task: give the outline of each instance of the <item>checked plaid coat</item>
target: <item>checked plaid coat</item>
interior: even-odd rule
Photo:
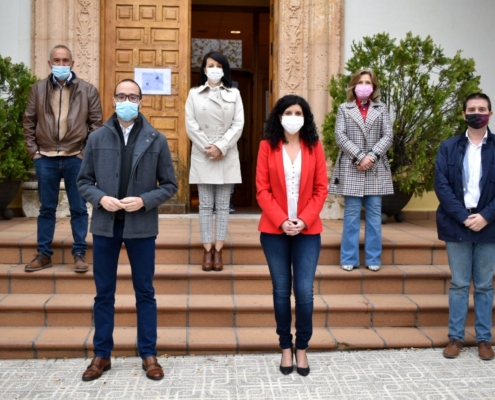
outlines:
[[[365,122],[355,101],[340,104],[338,111],[335,130],[336,142],[340,149],[334,168],[329,190],[331,194],[360,197],[370,195],[386,195],[394,193],[390,167],[387,157],[387,151],[393,143],[393,134],[391,121],[384,103],[371,101]],[[357,166],[366,155],[370,155],[375,160],[375,164],[369,171],[358,171]]]

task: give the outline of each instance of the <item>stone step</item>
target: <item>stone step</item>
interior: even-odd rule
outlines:
[[[383,244],[382,265],[443,265],[448,263],[444,242],[438,240],[434,221],[413,221],[401,224],[395,223],[383,225]],[[156,259],[157,264],[200,264],[202,257],[202,247],[199,231],[199,220],[191,216],[184,218],[166,218],[159,221],[160,233],[157,238]],[[259,217],[255,216],[251,219],[232,219],[229,223],[229,231],[224,251],[224,263],[234,265],[265,265],[266,261],[259,242],[258,221]],[[0,221],[0,262],[15,265],[30,262],[36,252],[36,218],[15,218],[9,221]],[[319,264],[324,265],[339,265],[339,259],[342,230],[342,221],[332,220],[325,220],[322,235],[322,247]],[[73,262],[71,252],[72,238],[69,218],[58,219],[53,244],[53,262],[59,264],[69,264]],[[88,234],[87,239],[89,246],[87,253],[87,260],[92,263],[92,235]],[[120,263],[129,264],[126,252],[121,253]],[[363,247],[364,229],[361,238],[361,260],[363,260]]]
[[[158,328],[157,349],[160,363],[167,363],[167,355],[233,354],[242,353],[272,352],[279,351],[277,335],[274,328],[247,327],[241,328],[224,327],[220,328],[205,327],[167,328]],[[442,347],[446,345],[448,340],[447,335],[448,330],[446,326],[418,327],[387,327],[365,328],[358,327],[314,328],[310,351],[377,349],[415,347],[419,348]],[[0,359],[93,357],[92,339],[94,331],[92,327],[0,327]],[[136,327],[116,327],[114,331],[115,346],[111,356],[137,356],[136,337]],[[474,326],[467,326],[466,331],[465,346],[476,346]],[[495,338],[495,328],[491,331]]]
[[[434,221],[417,220],[401,224],[391,223],[383,226],[383,244],[382,269],[375,273],[361,267],[347,273],[339,267],[339,251],[342,232],[342,221],[323,221],[322,248],[315,280],[314,335],[310,345],[313,350],[389,348],[443,346],[447,343],[448,291],[450,275],[444,243],[437,239]],[[279,351],[273,312],[272,285],[257,230],[259,216],[231,219],[223,256],[226,268],[221,272],[201,272],[202,247],[197,216],[160,218],[160,233],[157,239],[155,286],[158,308],[159,337],[158,350],[160,354],[206,354]],[[75,274],[72,269],[70,220],[66,218],[58,219],[53,246],[54,267],[33,273],[24,273],[24,265],[32,259],[36,249],[36,219],[15,218],[9,221],[0,221],[0,272],[0,358],[81,357],[92,356],[93,317],[92,312],[95,291],[92,270],[85,274]],[[136,355],[136,324],[135,301],[128,257],[123,250],[119,262],[116,303],[115,356]],[[468,328],[466,344],[474,344],[474,328]],[[92,238],[89,234],[87,259],[92,264]],[[468,325],[474,325],[471,298]],[[361,254],[363,236],[361,231]]]
[[[448,324],[448,295],[415,294],[405,295],[377,294],[358,295],[348,294],[315,295],[313,323],[315,327],[421,327]],[[157,294],[156,298],[158,307],[158,326],[164,327],[274,327],[273,300],[271,295],[167,295]],[[7,294],[0,296],[0,326],[44,326],[48,327],[63,326],[93,326],[92,310],[94,295],[86,294]],[[115,307],[115,326],[125,327],[136,326],[135,295],[123,294],[116,296]],[[474,324],[473,299],[471,295],[469,306],[468,323]],[[294,299],[292,301],[294,311]]]
[[[350,272],[342,270],[339,265],[319,265],[316,272],[314,290],[317,294],[447,294],[450,280],[450,271],[447,265],[386,265],[378,272],[373,272],[363,267],[357,268]],[[174,264],[157,264],[154,282],[156,294],[271,294],[272,288],[269,271],[267,265],[227,265],[222,272],[203,272],[200,265]],[[0,293],[13,294],[94,294],[95,290],[92,269],[86,273],[80,274],[74,272],[71,265],[55,263],[54,267],[31,273],[25,273],[23,264],[13,266],[6,264],[0,264]],[[118,270],[117,294],[133,294],[130,264],[120,264]]]

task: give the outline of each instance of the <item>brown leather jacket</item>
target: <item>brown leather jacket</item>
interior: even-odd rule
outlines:
[[[67,132],[62,140],[59,139],[57,119],[58,112],[54,112],[50,104],[50,100],[53,90],[59,90],[54,85],[51,74],[46,78],[35,83],[31,89],[29,100],[23,118],[24,131],[26,146],[29,154],[32,159],[37,151],[63,151],[67,153],[72,153],[83,150],[89,134],[102,126],[102,110],[98,90],[91,84],[80,79],[74,73],[67,83],[70,88],[70,103],[67,121]]]

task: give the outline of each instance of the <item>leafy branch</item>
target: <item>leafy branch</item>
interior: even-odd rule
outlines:
[[[28,100],[31,86],[38,80],[23,63],[14,64],[9,57],[4,58],[0,55],[0,182],[4,179],[16,180],[17,179],[26,179],[28,170],[33,166],[25,147],[22,119]]]

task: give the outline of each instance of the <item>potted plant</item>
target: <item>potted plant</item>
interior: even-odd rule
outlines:
[[[3,58],[0,54],[0,211],[7,220],[13,216],[6,208],[14,198],[18,190],[22,180],[27,178],[29,169],[33,167],[25,147],[22,119],[28,100],[31,86],[38,80],[23,63],[12,63],[10,57]]]
[[[445,56],[442,48],[435,44],[430,36],[423,39],[410,32],[398,43],[386,33],[381,33],[371,37],[364,37],[362,42],[352,44],[351,48],[353,55],[346,63],[346,69],[350,74],[340,74],[332,77],[328,88],[332,101],[332,110],[326,116],[323,128],[324,144],[330,158],[335,162],[339,149],[335,143],[334,130],[338,106],[346,100],[346,89],[352,73],[361,68],[368,67],[374,70],[380,82],[381,100],[387,107],[393,122],[394,142],[388,154],[396,195],[383,197],[382,214],[395,215],[397,220],[403,219],[403,215],[397,215],[413,195],[422,196],[424,192],[433,190],[434,172],[434,162],[439,145],[444,140],[463,131],[466,127],[461,115],[463,101],[468,94],[479,91],[480,77],[475,75],[475,60],[461,57],[460,50],[451,58]],[[387,203],[398,207],[387,208]]]

